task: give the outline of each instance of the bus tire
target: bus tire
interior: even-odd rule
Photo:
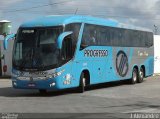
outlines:
[[[131,84],[135,84],[137,82],[138,78],[138,71],[135,67],[132,72]]]
[[[137,81],[138,83],[142,83],[144,78],[144,70],[141,66],[139,73],[139,76]]]
[[[47,94],[47,90],[43,89],[39,89],[39,93],[43,95],[46,94]]]
[[[85,90],[86,82],[86,78],[84,76],[84,72],[82,72],[80,78],[80,83],[78,91],[79,89],[79,93],[83,93]]]

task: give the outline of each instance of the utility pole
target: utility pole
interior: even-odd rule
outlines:
[[[158,26],[154,25],[154,30],[156,36],[158,31]]]

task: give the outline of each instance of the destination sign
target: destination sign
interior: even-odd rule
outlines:
[[[22,33],[29,33],[27,34],[31,33],[34,33],[36,31],[32,30],[22,30]]]

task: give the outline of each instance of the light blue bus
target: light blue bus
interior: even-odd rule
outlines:
[[[121,80],[125,80],[129,79],[131,84],[139,83],[143,82],[143,78],[153,75],[154,57],[153,38],[153,34],[151,31],[136,27],[124,25],[120,23],[110,20],[108,20],[86,16],[81,16],[75,15],[71,16],[67,16],[48,16],[41,18],[37,19],[33,21],[22,24],[19,28],[16,35],[12,34],[6,37],[4,44],[5,48],[7,48],[7,43],[9,39],[14,38],[13,58],[12,81],[13,87],[19,89],[38,89],[40,93],[44,93],[49,90],[57,90],[78,87],[79,92],[84,92],[86,86],[96,84],[108,82]]]

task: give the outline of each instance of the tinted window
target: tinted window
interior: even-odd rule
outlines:
[[[74,42],[74,44],[76,44],[78,39],[80,29],[81,25],[80,23],[72,23],[74,24],[70,24],[66,25],[65,30],[66,31],[72,31],[73,33],[72,37]]]
[[[15,40],[13,60],[13,66],[16,68],[20,68],[25,69],[25,68],[29,69],[33,69],[42,70],[54,68],[58,66],[59,64],[60,59],[59,58],[59,49],[58,51],[56,42],[58,37],[62,31],[62,27],[60,26],[57,27],[47,28],[48,27],[40,28],[20,28],[17,34],[16,40]]]
[[[95,26],[93,25],[85,25],[83,33],[82,42],[81,41],[81,46],[92,46],[90,45],[94,46],[92,45],[98,45],[97,38],[97,31]]]
[[[89,24],[85,24],[82,40],[81,44],[81,48],[83,45],[83,49],[84,48],[88,46],[98,45],[101,46],[111,46],[128,47],[149,47],[153,45],[153,34],[149,32],[140,31],[127,29],[121,28],[109,27],[105,26],[93,25]]]
[[[73,24],[69,24],[65,26],[65,31],[71,31],[74,33],[71,35],[73,50],[74,53],[78,39],[80,29],[81,25],[80,23],[71,23]]]

